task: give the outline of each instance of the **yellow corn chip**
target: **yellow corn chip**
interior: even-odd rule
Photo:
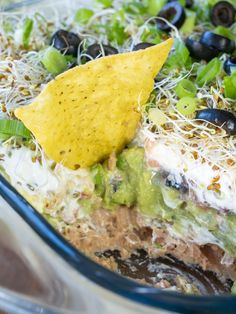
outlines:
[[[67,167],[74,169],[81,167],[87,167],[108,157],[113,151],[118,152],[129,142],[133,139],[141,117],[139,107],[147,102],[154,85],[154,78],[160,70],[167,57],[172,45],[172,38],[160,44],[143,50],[104,57],[74,68],[58,76],[48,84],[38,97],[28,106],[17,108],[14,113],[34,135],[44,150],[47,156],[57,162],[61,162]]]

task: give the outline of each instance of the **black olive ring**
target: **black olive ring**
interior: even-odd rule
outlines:
[[[221,127],[230,135],[236,135],[236,116],[232,113],[228,111],[219,109],[205,109],[197,112],[196,117],[196,119],[204,120],[209,122],[217,126]]]
[[[61,29],[54,33],[51,39],[50,43],[51,45],[62,53],[66,55],[71,55],[75,57],[77,57],[79,44],[80,44],[81,40],[78,35],[72,32],[70,32]]]
[[[161,10],[157,16],[159,18],[162,18],[166,20],[173,25],[178,28],[180,28],[183,24],[185,20],[186,16],[184,9],[178,2],[170,2],[172,3],[167,3]],[[170,31],[171,29],[170,25],[165,22],[164,20],[158,19],[157,19],[156,23],[158,28],[163,31]]]
[[[210,17],[212,22],[212,24],[216,26],[221,25],[225,27],[230,27],[233,23],[234,25],[236,11],[233,5],[227,1],[218,1],[213,7],[211,11]]]
[[[143,43],[140,43],[136,45],[133,47],[132,51],[136,51],[148,48],[153,46],[156,44],[145,42],[141,42]]]
[[[204,44],[205,45],[218,50],[222,52],[231,53],[235,50],[235,45],[234,41],[233,41],[228,38],[214,33],[209,31],[207,31],[203,33],[200,39],[200,43]]]
[[[219,52],[217,49],[214,49],[199,42],[190,38],[187,38],[185,42],[186,45],[190,53],[190,56],[198,60],[202,60],[209,61],[217,56],[218,56]]]
[[[102,45],[97,43],[90,45],[87,49],[85,53],[92,58],[86,57],[86,62],[91,61],[91,58],[94,59],[101,57],[102,57],[102,49],[103,51],[105,56],[111,55],[118,54],[118,50],[115,48],[111,46],[102,44]]]

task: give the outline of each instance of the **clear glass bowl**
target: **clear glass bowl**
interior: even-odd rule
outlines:
[[[16,313],[58,313],[111,314],[125,313],[129,314],[160,313],[203,313],[222,314],[226,312],[235,314],[236,304],[236,297],[231,295],[213,296],[195,296],[166,291],[142,285],[121,276],[97,264],[74,248],[46,222],[46,220],[0,175],[0,194],[5,200],[1,199],[0,224],[0,253],[4,247],[12,252],[11,259],[13,263],[9,267],[12,281],[7,277],[4,282],[0,268],[0,282],[2,286],[0,290],[0,309]],[[12,267],[21,270],[20,274],[15,271],[15,278],[12,273]],[[20,287],[15,283],[23,278],[23,283]],[[17,266],[13,265],[15,259],[21,264]],[[16,255],[17,259],[12,255]]]
[[[139,284],[110,271],[94,262],[73,247],[47,223],[47,221],[0,175],[0,208],[0,309],[12,313],[72,313],[95,314],[115,314],[174,313],[188,313],[236,314],[236,297],[232,295],[212,296],[199,296],[185,295],[174,292],[169,292]],[[38,0],[12,1],[2,0],[1,5],[1,10],[21,10],[25,8],[35,7],[39,5],[43,8],[54,0],[42,1]],[[76,3],[89,3],[84,0]]]

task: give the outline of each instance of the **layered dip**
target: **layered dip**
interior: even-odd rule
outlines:
[[[150,262],[147,266],[149,273],[154,274],[155,258],[177,259],[187,265],[194,265],[202,270],[214,272],[221,283],[231,286],[236,277],[236,120],[235,112],[236,98],[236,56],[235,52],[236,26],[236,10],[234,1],[192,0],[177,1],[153,0],[140,1],[99,0],[83,6],[70,1],[61,9],[49,5],[24,13],[0,12],[0,133],[1,137],[0,154],[0,167],[2,175],[73,245],[99,263],[115,271],[121,272],[117,264],[128,265],[137,254],[148,256]],[[127,132],[116,132],[112,128],[119,117],[111,114],[108,98],[113,105],[118,96],[126,91],[127,105],[135,92],[135,85],[139,95],[142,87],[148,89],[148,97],[143,104],[139,97],[134,98],[138,116],[135,126],[126,124]],[[83,117],[77,117],[77,110],[69,118],[55,105],[71,106],[73,101],[82,105],[81,91],[77,85],[77,74],[86,79],[81,80],[88,95],[95,92],[94,101],[102,98],[97,89],[91,89],[91,80],[101,84],[103,103],[98,102],[97,115],[90,116],[85,107],[82,112]],[[160,273],[148,280],[134,268],[137,280],[159,287],[193,293],[201,293],[198,287],[179,275],[173,281]],[[78,163],[70,164],[71,146],[54,154],[60,144],[73,142],[68,131],[73,123],[82,127],[76,140],[80,146],[93,124],[96,150],[86,152],[87,146],[75,153]],[[143,51],[153,53],[157,48],[157,59],[162,59],[164,64],[153,84],[149,85],[148,72],[139,79],[139,66],[120,73],[122,65],[126,62],[128,69],[135,61],[136,56],[140,56],[140,68],[149,63]],[[160,54],[169,37],[175,40],[168,58]],[[101,151],[120,139],[122,143],[100,156]],[[122,117],[132,116],[123,102]],[[95,76],[97,65],[101,65],[101,77]],[[97,136],[108,130],[108,124],[111,129],[110,135]],[[24,114],[27,107],[33,110],[29,115]],[[57,119],[57,124],[51,119],[51,115]],[[58,93],[62,85],[66,88]],[[105,87],[102,80],[106,77]]]

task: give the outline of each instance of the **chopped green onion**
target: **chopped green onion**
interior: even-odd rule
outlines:
[[[169,56],[165,65],[168,69],[173,69],[183,67],[187,62],[189,58],[189,52],[184,43],[180,40],[175,40],[174,46],[175,50],[175,52]]]
[[[235,36],[233,34],[229,29],[222,26],[218,26],[214,29],[214,33],[225,37],[229,39],[234,41],[235,40]]]
[[[1,133],[0,134],[0,140],[4,141],[5,140],[9,139],[11,136],[7,134]]]
[[[24,47],[27,47],[29,44],[30,36],[33,29],[33,20],[29,18],[26,18],[24,22],[22,36],[22,40]]]
[[[112,16],[111,21],[110,23],[106,25],[107,36],[109,41],[116,45],[123,45],[124,41],[128,38],[128,35],[125,30],[125,11],[123,10],[119,10],[117,11]]]
[[[175,89],[175,91],[177,95],[179,98],[188,97],[194,97],[196,95],[197,89],[193,82],[187,79],[184,79],[178,83]]]
[[[31,134],[29,130],[25,127],[23,123],[17,120],[13,120],[1,119],[0,122],[0,130],[1,138],[3,137],[8,138],[12,136],[19,136],[25,138],[31,138]]]
[[[86,8],[82,8],[78,10],[77,11],[75,15],[75,21],[82,25],[87,24],[91,17],[93,16],[94,12],[91,10]]]
[[[65,56],[61,54],[58,50],[53,47],[48,47],[44,52],[41,61],[44,66],[48,72],[54,75],[57,75],[61,73],[66,70],[67,66],[67,61]]]
[[[126,18],[125,11],[123,9],[119,9],[121,10],[118,10],[112,15],[111,20],[111,25],[116,23],[118,22],[123,26],[125,26],[125,16]]]
[[[214,58],[206,65],[201,68],[197,76],[196,81],[200,87],[207,83],[211,81],[220,74],[222,65],[220,60],[218,58]]]
[[[141,14],[145,14],[146,12],[146,8],[144,4],[140,2],[134,0],[130,2],[124,4],[123,7],[124,11],[130,14],[138,15]]]
[[[136,15],[134,20],[135,24],[139,27],[143,25],[145,21],[143,17],[144,16],[139,14],[137,15]]]
[[[109,41],[119,45],[123,45],[124,41],[127,39],[128,35],[125,31],[125,27],[122,25],[117,21],[108,26],[108,39]]]
[[[194,113],[195,113],[197,106],[198,99],[190,97],[184,97],[180,99],[176,105],[177,110],[183,115],[185,116],[190,115]]]
[[[104,6],[104,8],[107,8],[112,7],[113,0],[96,0],[96,1]]]
[[[185,11],[187,16],[184,23],[180,29],[181,33],[185,35],[188,35],[192,33],[195,25],[196,19],[196,12],[192,11],[193,10],[188,10],[186,9]]]
[[[148,42],[152,43],[157,44],[161,42],[161,36],[158,29],[154,26],[151,25],[147,28],[145,28],[140,38],[142,42]]]
[[[181,40],[176,40],[175,43],[175,54],[177,57],[178,64],[181,66],[182,65],[186,64],[187,61],[189,56],[189,52],[187,48],[184,43],[185,42],[179,41]]]
[[[226,98],[236,99],[236,73],[229,76],[225,76],[224,81],[224,94]]]
[[[147,2],[147,11],[150,15],[154,16],[158,14],[161,9],[163,8],[166,3],[166,0],[149,0],[145,1]]]
[[[165,113],[161,110],[157,108],[151,108],[148,113],[148,117],[151,122],[158,126],[160,126],[166,123],[167,121],[167,117]]]
[[[203,20],[206,24],[206,22],[210,22],[210,13],[209,15],[210,9],[210,5],[206,2],[208,1],[203,1],[202,0],[201,5],[195,5],[194,7],[194,11],[195,11],[197,15],[197,19],[199,22],[203,22]]]

